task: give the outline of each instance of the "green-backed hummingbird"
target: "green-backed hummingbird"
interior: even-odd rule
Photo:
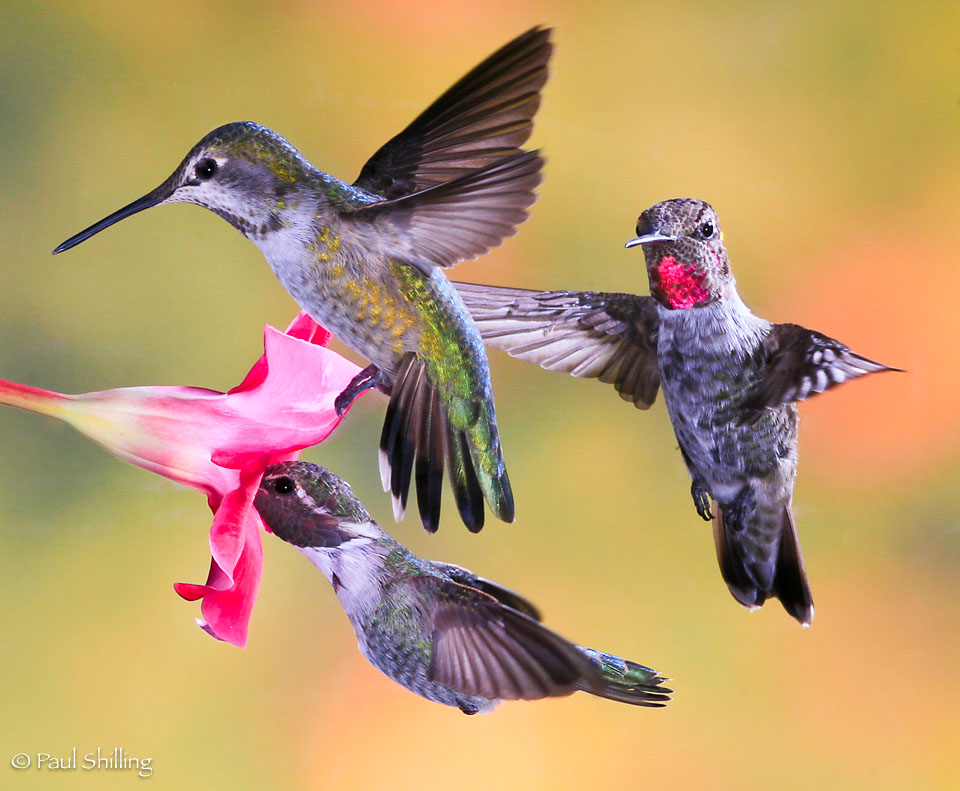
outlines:
[[[518,594],[455,565],[421,559],[391,538],[374,522],[347,483],[323,467],[305,462],[286,462],[266,468],[254,503],[266,526],[281,539],[297,547],[330,581],[356,633],[361,653],[388,677],[427,699],[458,707],[467,715],[489,710],[502,699],[533,699],[567,695],[579,690],[632,705],[663,707],[673,691],[662,686],[666,680],[654,670],[611,655],[574,645],[542,625],[537,609]]]
[[[456,283],[487,344],[547,368],[614,384],[621,396],[643,410],[651,406],[661,385],[669,416],[692,481],[691,493],[699,516],[712,521],[721,573],[735,599],[752,609],[777,596],[787,611],[805,626],[813,620],[813,603],[791,509],[797,461],[797,402],[869,372],[897,370],[860,356],[836,340],[795,324],[775,324],[755,316],[739,297],[715,210],[703,201],[685,198],[663,201],[640,214],[636,237],[625,245],[644,249],[651,297],[614,293],[558,291],[543,292]]]
[[[62,243],[54,252],[65,251],[125,217],[163,203],[192,202],[219,214],[259,247],[282,284],[310,316],[372,362],[336,400],[341,415],[364,389],[376,388],[391,395],[380,443],[383,488],[392,492],[396,519],[402,519],[415,462],[419,512],[426,529],[438,527],[443,470],[446,461],[461,517],[472,531],[483,527],[485,498],[499,519],[514,521],[514,501],[501,450],[487,359],[479,334],[442,269],[484,253],[514,233],[534,201],[543,161],[538,153],[521,150],[531,132],[552,48],[549,29],[534,28],[504,46],[467,74],[369,159],[352,185],[316,169],[291,144],[270,129],[248,122],[231,123],[214,130],[197,143],[172,175],[151,192]]]

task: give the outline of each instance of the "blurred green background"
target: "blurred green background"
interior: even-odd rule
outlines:
[[[396,526],[378,483],[375,448],[385,400],[365,398],[328,443],[305,454],[347,477],[375,516],[415,552],[462,564],[523,592],[542,607],[549,625],[578,642],[651,664],[675,680],[676,700],[665,711],[640,710],[585,696],[503,706],[474,719],[418,698],[368,667],[328,584],[297,552],[267,535],[264,580],[246,651],[211,640],[192,623],[200,608],[179,600],[170,585],[205,578],[210,517],[202,496],[118,461],[57,422],[9,409],[0,410],[0,786],[11,788],[98,787],[350,789],[431,787],[490,788],[947,789],[960,787],[960,516],[959,338],[960,6],[945,3],[487,2],[390,1],[142,4],[92,1],[0,4],[0,377],[67,392],[148,383],[233,387],[260,353],[263,322],[283,328],[297,310],[252,244],[209,213],[176,205],[136,216],[61,257],[49,256],[55,244],[161,182],[202,135],[221,123],[249,118],[279,130],[321,168],[351,180],[369,155],[487,53],[534,23],[556,25],[557,53],[532,142],[549,157],[540,201],[519,235],[487,257],[456,269],[458,279],[522,286],[647,292],[641,253],[623,250],[640,210],[662,199],[686,195],[707,199],[719,210],[742,296],[760,315],[816,328],[909,373],[872,377],[803,404],[796,514],[817,607],[815,625],[802,631],[774,601],[753,615],[737,606],[719,577],[709,528],[693,512],[688,481],[662,402],[640,414],[599,383],[566,378],[493,353],[492,365],[504,445],[518,504],[518,521],[471,536],[448,514],[437,536],[425,536],[414,517]],[[129,772],[14,771],[9,762],[17,752],[68,754],[72,747],[153,757],[154,776],[142,781]]]

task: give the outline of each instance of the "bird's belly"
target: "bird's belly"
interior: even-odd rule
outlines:
[[[451,706],[458,706],[463,702],[471,704],[481,711],[489,710],[496,702],[488,699],[463,693],[428,678],[429,655],[422,647],[432,643],[432,635],[424,634],[399,636],[396,632],[384,631],[379,624],[368,622],[361,626],[355,623],[359,648],[368,661],[388,677],[413,692],[429,700]]]
[[[408,265],[385,258],[371,259],[358,257],[341,246],[338,257],[328,260],[320,257],[279,260],[267,258],[283,285],[305,311],[338,338],[390,376],[395,374],[404,355],[412,350],[426,362],[428,379],[438,386],[440,396],[454,425],[471,426],[479,414],[476,402],[492,402],[492,387],[483,343],[466,307],[442,271],[437,268],[427,277]]]
[[[755,383],[755,375],[744,356],[729,352],[699,350],[693,355],[669,348],[662,350],[660,369],[663,394],[675,433],[689,463],[705,481],[714,497],[722,501],[733,497],[749,479],[768,478],[792,452],[796,428],[795,407],[789,406],[767,411],[753,424],[743,424],[741,404]]]
[[[374,267],[368,267],[370,271],[333,262],[324,266],[311,263],[308,267],[273,267],[281,282],[302,309],[344,343],[389,374],[394,372],[405,351],[416,349],[419,337],[419,323],[415,307],[402,297],[392,282]]]

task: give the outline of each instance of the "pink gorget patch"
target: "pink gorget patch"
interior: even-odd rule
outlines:
[[[709,292],[701,286],[706,273],[698,273],[693,265],[685,266],[677,261],[674,256],[665,256],[661,260],[656,269],[659,281],[659,289],[663,294],[672,309],[689,309],[700,303],[709,300]]]

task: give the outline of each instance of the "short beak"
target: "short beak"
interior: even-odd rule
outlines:
[[[635,238],[629,241],[625,245],[626,248],[630,248],[635,246],[660,242],[677,241],[678,237],[672,236],[668,236],[657,233],[650,233]]]
[[[106,228],[125,218],[161,203],[169,197],[173,191],[167,181],[159,187],[142,197],[113,213],[63,242],[52,253],[57,254],[67,250],[79,244]]]

